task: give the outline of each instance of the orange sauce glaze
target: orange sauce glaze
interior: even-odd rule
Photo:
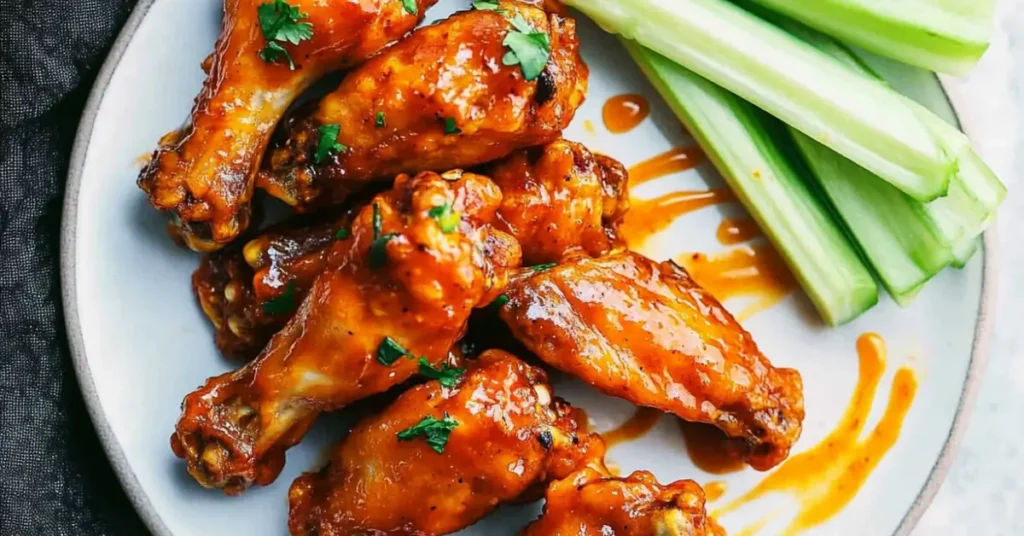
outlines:
[[[651,408],[638,407],[633,415],[623,423],[614,429],[601,434],[607,447],[610,448],[618,444],[635,440],[641,437],[651,430],[657,423],[664,412]]]
[[[584,130],[590,135],[596,134],[596,129],[593,123],[590,119],[584,119],[583,124]]]
[[[799,510],[783,534],[797,534],[830,519],[850,502],[872,472],[898,439],[906,415],[914,400],[918,385],[914,371],[903,366],[895,373],[886,409],[880,420],[863,440],[861,436],[875,399],[880,380],[885,368],[886,350],[884,341],[878,334],[866,333],[857,340],[859,360],[859,380],[846,412],[834,430],[816,446],[789,459],[754,488],[714,514],[719,517],[770,493],[790,493],[798,500]]]
[[[724,434],[712,425],[688,422],[680,420],[680,425],[688,455],[696,467],[707,473],[718,475],[727,474],[745,469],[745,464],[729,454],[729,450],[725,445],[728,440]]]
[[[629,169],[630,186],[635,187],[646,182],[671,174],[688,170],[694,168],[702,162],[704,156],[699,147],[679,147],[638,163]]]
[[[611,98],[606,101],[602,109],[602,119],[607,130],[616,134],[626,133],[638,126],[650,114],[650,107],[646,98],[637,94],[623,94]]]
[[[720,188],[711,190],[689,191],[677,191],[651,199],[639,200],[634,199],[620,226],[620,234],[624,236],[629,247],[635,250],[641,247],[653,235],[667,228],[677,218],[688,213],[713,205],[736,200],[728,188]]]
[[[711,481],[706,483],[702,486],[705,492],[706,500],[708,502],[713,502],[722,497],[727,490],[727,482],[719,480]]]
[[[758,225],[752,220],[748,218],[742,218],[736,219],[726,218],[720,224],[717,230],[716,236],[719,242],[724,245],[733,245],[745,242],[761,235]]]
[[[685,254],[676,259],[677,263],[685,267],[694,279],[720,301],[742,296],[754,296],[758,299],[735,316],[742,321],[777,304],[796,288],[796,283],[784,262],[769,244],[755,244],[755,245],[738,247],[719,254],[709,255],[701,253]]]

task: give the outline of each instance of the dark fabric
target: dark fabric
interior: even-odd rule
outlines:
[[[74,135],[92,83],[108,51],[135,2],[131,0],[0,0],[0,535],[57,535],[142,534],[146,531],[118,483],[98,441],[83,402],[70,361],[61,305],[59,271],[59,232],[64,187]]]

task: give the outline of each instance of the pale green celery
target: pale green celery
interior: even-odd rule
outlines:
[[[953,249],[932,220],[923,204],[911,198],[854,163],[797,131],[791,130],[797,145],[819,186],[845,224],[847,229],[891,296],[895,298],[906,296],[924,284],[953,261]]]
[[[906,107],[906,100],[884,84],[846,69],[821,51],[726,0],[566,0],[568,4],[587,14],[605,29],[633,40],[732,92],[871,171],[918,200],[928,201],[945,195],[957,161],[922,122],[917,110]]]
[[[825,204],[810,189],[793,162],[778,144],[785,136],[782,126],[748,103],[667,59],[630,41],[625,41],[628,51],[677,116],[683,122],[783,258],[826,322],[833,326],[850,321],[878,302],[878,287],[870,271],[864,264]]]
[[[991,39],[996,0],[750,0],[763,6],[798,20],[820,31],[883,56],[892,58],[907,64],[956,75],[963,75],[969,72],[988,48]]]
[[[982,239],[979,237],[962,245],[957,251],[954,251],[954,260],[952,265],[958,269],[963,269],[973,257],[980,248],[981,246]]]

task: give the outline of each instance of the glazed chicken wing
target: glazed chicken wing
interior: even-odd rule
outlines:
[[[380,414],[357,425],[333,453],[331,463],[319,473],[309,473],[294,481],[290,491],[290,532],[294,535],[336,536],[391,534],[439,535],[454,532],[475,523],[502,503],[519,499],[550,479],[563,478],[586,463],[600,464],[604,446],[598,436],[581,433],[575,412],[564,402],[553,397],[544,372],[504,352],[491,350],[469,365],[471,369],[447,388],[435,380],[411,389]]]
[[[520,532],[520,536],[725,536],[724,531],[706,513],[704,492],[698,484],[690,480],[678,481],[666,486],[660,485],[650,472],[638,471],[626,478],[612,477],[590,468],[585,468],[565,479],[553,483],[548,487],[543,516]]]
[[[213,53],[203,65],[209,74],[200,94],[196,98],[188,125],[164,138],[149,165],[142,171],[138,182],[156,208],[171,211],[181,237],[189,247],[202,251],[217,249],[238,236],[248,225],[253,184],[272,131],[291,103],[326,72],[356,65],[414,28],[434,0],[225,0],[223,29]],[[304,38],[292,37],[299,44],[290,43],[282,33],[310,34]],[[406,5],[416,7],[411,13]]]
[[[183,412],[171,441],[175,454],[186,459],[189,472],[202,484],[235,495],[254,483],[270,483],[283,467],[285,450],[300,440],[319,412],[337,409],[367,396],[388,390],[417,373],[419,356],[435,367],[448,356],[449,349],[460,335],[472,308],[490,303],[503,290],[510,270],[519,264],[520,253],[514,239],[490,227],[500,202],[500,190],[486,177],[456,172],[440,176],[433,173],[397,177],[393,189],[375,197],[353,220],[350,237],[335,242],[328,253],[327,269],[318,277],[296,313],[254,362],[237,371],[214,377],[184,399]]]
[[[596,258],[624,245],[618,235],[618,223],[628,209],[628,174],[622,165],[609,157],[595,156],[581,144],[565,140],[557,140],[545,146],[518,151],[506,158],[484,168],[481,172],[491,177],[502,190],[503,198],[497,226],[515,237],[522,244],[524,266],[556,262],[572,250],[582,250]]]
[[[270,153],[267,169],[260,174],[258,185],[301,211],[312,205],[338,203],[362,183],[412,171],[467,168],[509,155],[515,149],[543,144],[556,139],[570,121],[585,95],[588,71],[579,54],[574,21],[521,3],[505,2],[498,11],[475,10],[463,12],[417,31],[370,61],[349,73],[338,89],[323,98],[309,116],[292,119],[285,130],[289,139]],[[541,73],[528,81],[520,67],[507,60],[510,49],[503,44],[511,33],[520,32],[515,23],[548,39],[551,53]],[[335,129],[338,145],[323,146],[325,129]]]
[[[505,293],[509,299],[499,313],[516,337],[544,362],[580,378],[608,394],[671,413],[689,421],[713,424],[734,439],[735,455],[762,471],[781,463],[799,436],[804,415],[801,377],[796,370],[773,367],[750,336],[715,299],[696,284],[683,269],[671,263],[657,263],[630,251],[598,259],[577,256],[550,270],[529,274],[513,283]]]

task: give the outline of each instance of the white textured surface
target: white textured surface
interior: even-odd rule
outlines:
[[[916,530],[915,535],[952,535],[995,536],[1024,534],[1024,390],[1024,333],[1020,328],[1024,312],[1024,278],[1020,277],[1020,268],[1024,262],[1021,227],[1024,223],[1024,131],[1021,124],[1024,119],[1024,0],[1001,0],[995,43],[978,68],[970,77],[955,82],[954,88],[967,102],[961,111],[980,152],[1011,189],[998,221],[1000,266],[999,303],[989,361],[982,388],[965,440],[945,484]]]

